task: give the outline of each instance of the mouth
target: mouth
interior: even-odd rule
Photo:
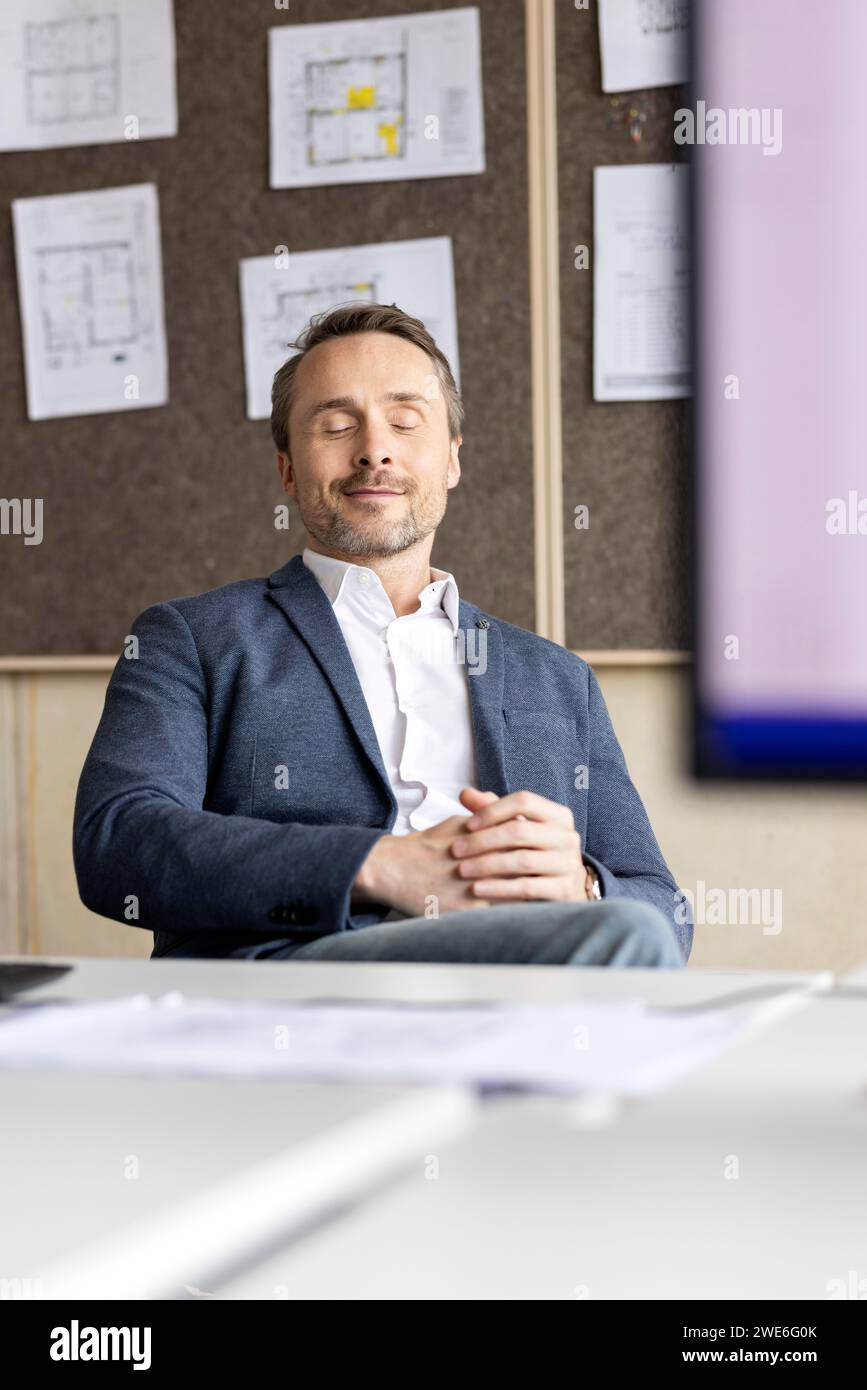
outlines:
[[[404,495],[401,491],[385,489],[358,489],[353,491],[345,493],[344,496],[357,497],[380,497],[397,496]]]

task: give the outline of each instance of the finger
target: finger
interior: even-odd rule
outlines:
[[[505,852],[487,854],[461,861],[457,867],[458,876],[465,879],[512,878],[528,875],[553,877],[576,873],[576,858],[571,855],[567,856],[561,851],[547,851],[519,849]]]
[[[440,912],[444,913],[476,908],[490,905],[489,901],[481,895],[477,894],[473,891],[475,884],[471,882],[458,884],[454,897],[450,893],[447,898],[440,903]]]
[[[473,813],[498,799],[495,793],[487,791],[482,791],[474,787],[469,786],[462,788],[458,798],[464,806]]]
[[[573,812],[569,808],[532,792],[524,790],[499,797],[496,801],[476,811],[470,818],[466,827],[473,832],[520,816],[535,821],[546,821],[574,826]]]
[[[569,826],[547,822],[539,822],[516,818],[500,825],[467,833],[467,822],[463,825],[451,843],[451,853],[456,858],[463,859],[473,857],[496,850],[516,848],[537,848],[558,849],[574,854],[581,854],[581,835]]]
[[[529,876],[514,878],[475,880],[470,884],[470,891],[484,897],[490,901],[500,902],[509,900],[522,901],[542,900],[547,901],[566,901],[577,900],[574,877],[560,876]]]

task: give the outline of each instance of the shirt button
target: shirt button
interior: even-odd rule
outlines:
[[[365,570],[363,570],[359,575],[359,583],[365,586],[369,585],[371,581],[371,575]]]

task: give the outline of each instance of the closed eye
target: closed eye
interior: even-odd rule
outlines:
[[[335,436],[344,433],[353,428],[353,426],[346,426],[329,429],[326,428],[324,432],[328,435]],[[417,428],[418,422],[408,425],[395,422],[393,427],[402,431],[410,431]]]

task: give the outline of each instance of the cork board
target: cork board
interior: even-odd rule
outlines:
[[[688,102],[684,86],[613,95],[602,93],[596,6],[579,11],[570,0],[556,0],[558,154],[563,422],[563,482],[566,642],[573,649],[682,649],[689,646],[687,440],[688,401],[596,402],[593,398],[593,170],[595,166],[681,161],[685,152],[673,142],[674,111]],[[575,246],[590,247],[591,269],[575,270]],[[575,506],[589,506],[589,528],[574,529]],[[637,111],[641,141],[630,139],[631,110]]]
[[[150,604],[274,570],[303,546],[303,531],[274,531],[273,507],[282,500],[268,421],[246,420],[238,273],[241,258],[271,253],[280,243],[301,250],[438,235],[453,238],[465,422],[461,455],[463,474],[434,547],[433,563],[455,572],[463,595],[513,623],[534,627],[534,579],[524,0],[480,0],[487,170],[482,176],[274,191],[268,188],[267,30],[270,26],[401,14],[455,7],[445,0],[294,0],[289,10],[245,0],[215,8],[193,0],[174,0],[178,58],[179,135],[172,139],[0,155],[0,187],[4,208],[0,241],[0,426],[4,445],[3,496],[43,498],[44,543],[25,547],[22,536],[0,536],[1,656],[116,654],[134,616]],[[159,193],[171,402],[166,407],[36,422],[27,421],[9,200],[63,193],[152,181]]]

